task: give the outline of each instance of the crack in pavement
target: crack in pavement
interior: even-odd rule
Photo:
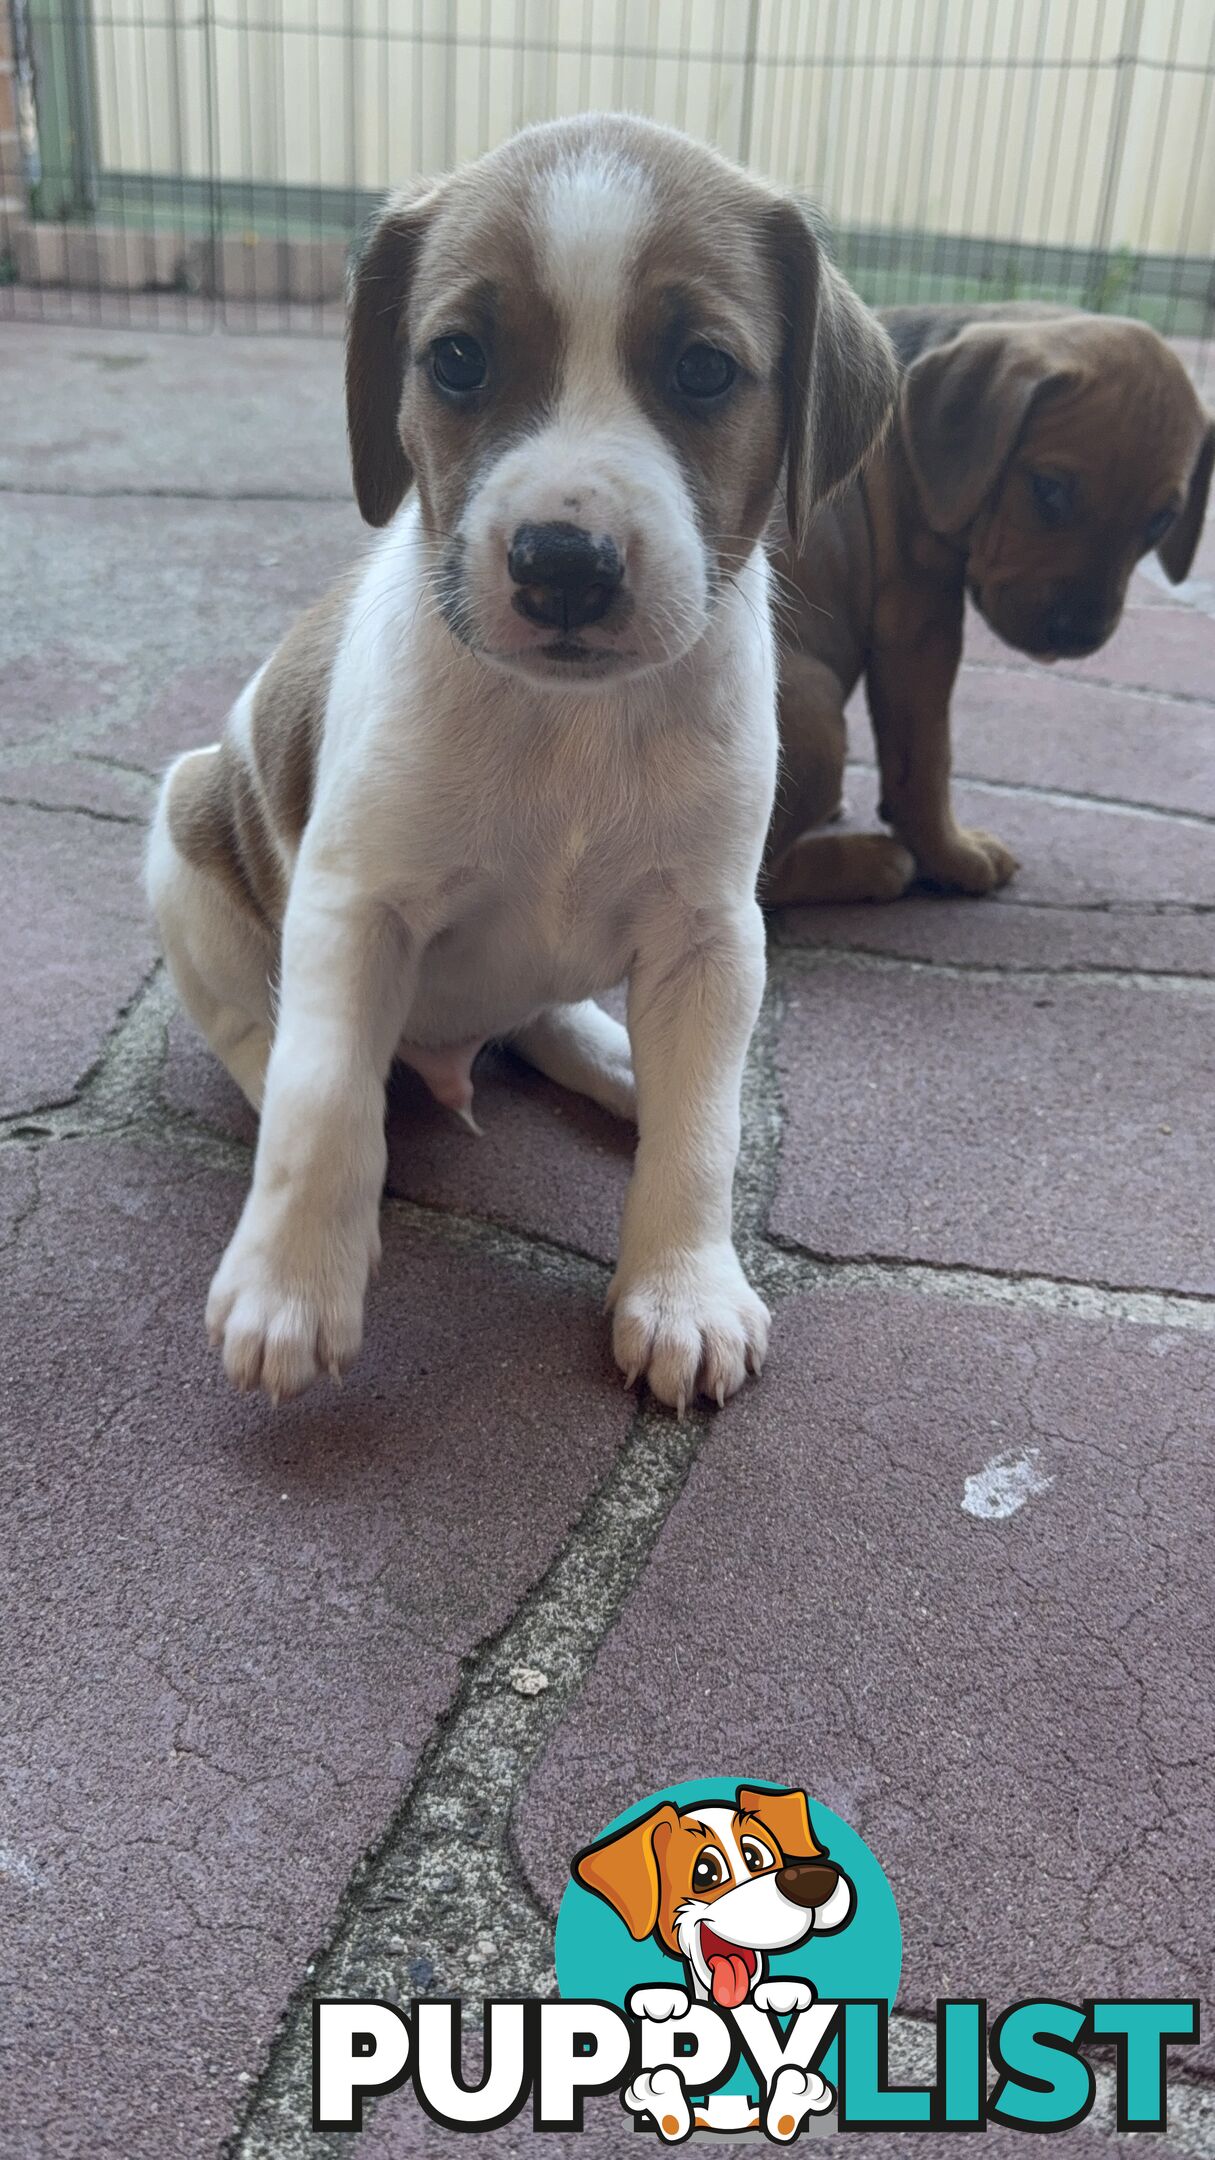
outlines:
[[[1173,703],[1207,709],[1213,702],[1212,698],[1201,694],[1173,689],[1164,689],[1148,684],[1134,684],[1118,678],[1080,674],[1060,663],[1053,670],[1056,679],[1100,691],[1112,691],[1118,694],[1163,703]],[[1035,671],[1030,667],[988,659],[973,658],[966,661],[965,666],[985,673],[1007,675],[1023,680],[1032,678]]]
[[[951,774],[952,781],[972,788],[1010,797],[1026,797],[1050,806],[1086,810],[1208,830],[1215,825],[1215,814],[1176,808],[1148,802],[1026,782],[1005,780],[966,771],[954,764]],[[874,762],[861,759],[848,759],[845,771],[876,779],[879,769]]]
[[[248,503],[350,504],[349,494],[339,491],[323,492],[283,489],[219,490],[177,485],[160,487],[154,486],[118,485],[96,488],[68,487],[49,487],[42,483],[0,482],[0,495],[57,500],[152,500]]]
[[[141,812],[128,813],[105,811],[80,803],[64,802],[60,803],[41,801],[31,796],[0,794],[0,806],[32,810],[43,814],[82,817],[101,823],[145,828],[147,823],[146,813]]]
[[[318,2136],[311,2128],[311,2001],[316,1994],[371,1995],[394,2001],[431,1990],[478,2000],[491,1993],[553,1993],[552,1931],[517,1860],[510,1829],[513,1805],[548,1738],[572,1702],[646,1562],[708,1431],[712,1414],[698,1412],[680,1423],[648,1406],[640,1410],[615,1461],[561,1551],[500,1633],[468,1657],[454,1702],[426,1748],[407,1796],[377,1849],[356,1867],[328,1947],[312,1961],[272,2043],[268,2061],[229,2146],[230,2160],[280,2160],[338,2150],[338,2140]],[[545,1676],[548,1685],[535,1694],[520,1691],[512,1677],[522,1667]]]
[[[777,978],[784,970],[801,978],[817,969],[853,967],[871,973],[927,974],[990,983],[1011,983],[1018,989],[1032,988],[1037,980],[1048,985],[1065,972],[1069,982],[1100,987],[1215,997],[1215,977],[1126,968],[1075,966],[1065,970],[1028,965],[1011,969],[989,963],[947,961],[834,946],[808,946],[800,944],[779,944],[769,952],[769,969]]]

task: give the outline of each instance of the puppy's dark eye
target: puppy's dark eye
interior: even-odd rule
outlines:
[[[1158,511],[1150,520],[1145,530],[1144,539],[1147,548],[1153,548],[1159,543],[1176,521],[1177,513],[1172,507],[1165,507]]]
[[[741,1841],[740,1848],[745,1863],[749,1871],[753,1874],[763,1871],[775,1865],[773,1855],[763,1841],[755,1837],[746,1837]]]
[[[1071,481],[1056,475],[1036,472],[1029,475],[1032,494],[1038,514],[1047,526],[1057,527],[1065,523],[1072,513],[1074,502],[1074,487]]]
[[[695,1890],[704,1892],[717,1887],[725,1880],[725,1870],[723,1861],[717,1851],[707,1848],[699,1855],[692,1872],[692,1885]]]
[[[438,338],[431,347],[430,356],[431,369],[436,382],[445,390],[459,394],[468,394],[483,387],[488,373],[487,358],[482,346],[473,338],[462,334]]]
[[[705,342],[698,342],[689,346],[680,357],[675,366],[675,383],[681,394],[693,399],[704,400],[719,398],[732,386],[737,374],[737,365],[728,353]]]

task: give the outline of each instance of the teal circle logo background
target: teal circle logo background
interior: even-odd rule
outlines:
[[[848,1923],[838,1931],[769,1957],[768,1970],[773,1976],[796,1975],[810,1981],[821,2000],[882,1997],[892,2009],[901,1973],[902,1933],[894,1895],[881,1865],[856,1829],[809,1793],[810,1818],[817,1838],[853,1882],[856,1903]],[[624,2007],[629,1990],[644,1984],[679,1985],[684,1974],[683,1962],[666,1954],[652,1937],[638,1943],[606,1901],[571,1878],[562,1897],[556,1929],[555,1960],[559,1995],[565,1999],[598,1999]],[[655,1792],[620,1813],[597,1836],[613,1833],[667,1801],[684,1810],[699,1802],[734,1805],[738,1786],[745,1784],[759,1791],[783,1792],[791,1789],[768,1780],[739,1776],[689,1780]],[[829,2078],[833,2075],[834,2042],[822,2067]]]

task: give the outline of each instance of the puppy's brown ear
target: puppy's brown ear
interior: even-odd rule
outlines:
[[[790,199],[774,203],[770,215],[786,330],[783,364],[786,444],[786,513],[793,544],[802,544],[814,506],[851,478],[889,423],[898,386],[897,364],[891,343],[875,318],[830,263],[804,211]]]
[[[1158,558],[1171,582],[1176,584],[1185,580],[1191,567],[1204,522],[1215,457],[1215,419],[1208,426],[1191,478],[1183,510],[1157,549]]]
[[[374,527],[388,523],[414,478],[399,435],[399,416],[407,348],[405,309],[417,258],[441,191],[431,187],[419,195],[394,199],[378,219],[351,277],[346,352],[347,424],[355,491],[362,517]]]
[[[799,1789],[773,1792],[743,1786],[738,1789],[736,1798],[739,1812],[755,1816],[761,1824],[769,1829],[778,1843],[782,1857],[811,1861],[823,1850],[814,1835],[810,1819],[807,1795]]]
[[[640,1941],[652,1933],[658,1921],[661,1899],[660,1870],[663,1850],[679,1820],[677,1809],[668,1801],[640,1819],[577,1854],[571,1866],[574,1879],[602,1898],[618,1913],[634,1939]]]
[[[982,323],[971,325],[952,340],[921,355],[904,376],[900,409],[904,442],[928,523],[941,534],[960,531],[974,518],[1001,476],[1036,399],[1049,387],[1075,379],[1076,365],[1060,358],[1035,327]]]

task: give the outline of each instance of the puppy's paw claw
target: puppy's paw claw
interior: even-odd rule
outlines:
[[[220,1348],[229,1379],[240,1392],[263,1391],[275,1406],[300,1394],[324,1372],[337,1383],[355,1358],[361,1345],[364,1279],[339,1281],[334,1270],[312,1275],[256,1245],[245,1245],[238,1232],[220,1265],[212,1285],[206,1312],[207,1331],[213,1347]]]
[[[724,1245],[701,1251],[675,1253],[633,1270],[622,1263],[611,1291],[614,1354],[621,1369],[634,1379],[644,1375],[652,1394],[682,1417],[700,1393],[721,1406],[742,1387],[748,1373],[760,1370],[767,1345],[770,1318],[766,1307],[747,1282],[732,1247]]]

